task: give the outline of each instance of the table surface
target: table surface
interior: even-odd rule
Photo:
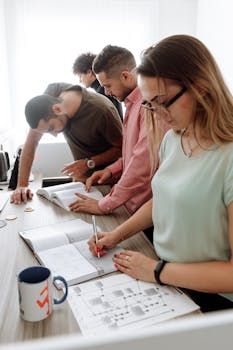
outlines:
[[[11,221],[6,220],[7,226],[0,228],[1,245],[0,264],[0,285],[1,289],[0,308],[0,344],[65,334],[80,333],[80,330],[67,301],[60,305],[55,305],[52,315],[48,318],[42,321],[33,323],[24,321],[20,318],[19,309],[17,283],[17,276],[20,271],[29,266],[38,265],[37,261],[28,247],[19,236],[18,232],[36,227],[43,226],[68,220],[79,218],[91,224],[91,215],[85,214],[71,213],[53,204],[47,200],[35,194],[32,201],[26,204],[18,205],[7,203],[0,215],[0,219],[3,220],[9,215],[15,215],[17,218]],[[126,220],[129,215],[123,206],[111,214],[97,217],[98,226],[105,231],[110,231]],[[155,257],[155,253],[153,247],[141,231],[140,233],[120,244],[122,247],[133,250],[140,247],[140,251],[151,257]],[[37,176],[37,180],[32,183],[30,187],[35,189],[41,186],[41,177]],[[24,212],[25,207],[32,207],[34,210],[30,212]],[[105,186],[101,186],[101,190],[106,193],[108,188]]]

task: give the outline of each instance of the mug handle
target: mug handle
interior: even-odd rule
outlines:
[[[59,304],[65,301],[67,297],[68,293],[68,286],[66,280],[61,276],[54,276],[53,278],[53,282],[57,280],[60,280],[62,283],[63,281],[63,283],[65,287],[65,292],[63,296],[59,299],[55,299],[55,297],[53,300],[54,304]]]

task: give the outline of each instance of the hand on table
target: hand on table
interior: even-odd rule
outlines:
[[[115,254],[113,260],[117,269],[122,272],[134,278],[148,282],[155,282],[154,274],[154,270],[156,266],[157,262],[157,261],[153,259],[148,257],[141,253],[127,250],[126,250],[124,251],[123,251],[119,254]]]
[[[111,169],[106,168],[105,169],[97,171],[94,172],[86,181],[86,190],[89,191],[93,183],[104,184],[110,177],[111,179],[112,174],[110,170]]]
[[[104,212],[100,209],[98,204],[98,200],[94,199],[84,195],[77,193],[74,194],[78,197],[80,198],[69,205],[70,210],[76,212],[84,212],[94,214],[104,214]]]
[[[17,187],[12,194],[10,198],[10,202],[16,204],[26,203],[27,201],[32,199],[33,195],[33,194],[29,188],[27,187]]]

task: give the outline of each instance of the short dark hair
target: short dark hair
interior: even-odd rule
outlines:
[[[136,67],[136,63],[135,59],[133,55],[130,51],[125,48],[117,46],[107,45],[96,57],[93,62],[92,70],[97,74],[104,71],[108,77],[112,77],[118,74],[124,70],[132,71]]]
[[[73,85],[68,83],[60,82],[56,83],[53,83],[49,84],[44,92],[44,94],[46,94],[55,97],[59,97],[60,94],[66,90],[72,87]]]
[[[90,70],[92,70],[92,65],[94,58],[95,60],[96,54],[89,52],[81,54],[77,57],[73,65],[73,73],[76,74],[84,73],[85,74]]]
[[[25,107],[25,113],[26,119],[28,123],[32,129],[36,129],[40,120],[42,119],[47,120],[52,117],[56,116],[53,111],[52,106],[57,103],[61,103],[61,99],[45,94],[41,95],[39,95],[35,97],[28,101]]]

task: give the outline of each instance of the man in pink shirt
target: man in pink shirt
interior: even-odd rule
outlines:
[[[151,186],[151,172],[149,154],[147,143],[145,120],[143,107],[141,106],[142,100],[141,92],[137,86],[137,77],[135,73],[136,63],[134,57],[131,52],[124,48],[108,45],[101,52],[95,59],[93,63],[93,69],[100,83],[105,89],[105,94],[111,95],[121,102],[124,101],[126,108],[123,124],[123,134],[122,157],[111,165],[102,170],[94,172],[92,176],[86,182],[87,191],[93,183],[103,184],[108,180],[112,178],[118,181],[113,187],[110,193],[99,201],[77,194],[80,199],[70,205],[71,210],[78,212],[86,212],[96,214],[106,214],[111,212],[118,207],[124,204],[131,215],[147,201],[152,197]]]

